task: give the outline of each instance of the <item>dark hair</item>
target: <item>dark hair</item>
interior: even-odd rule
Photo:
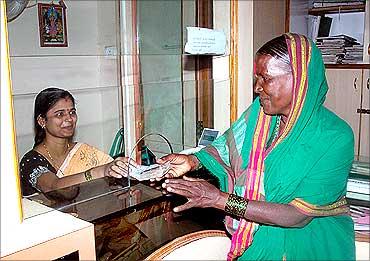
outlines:
[[[266,43],[257,51],[257,55],[269,55],[289,66],[289,67],[291,71],[291,63],[288,51],[285,34],[275,38],[271,40]]]
[[[46,135],[44,130],[38,123],[38,117],[40,116],[46,119],[46,114],[50,109],[52,107],[61,99],[67,99],[65,98],[71,99],[75,106],[75,100],[71,93],[65,90],[57,88],[48,88],[41,91],[36,97],[34,105],[34,129],[35,133],[34,142],[34,147],[40,144],[44,139]]]

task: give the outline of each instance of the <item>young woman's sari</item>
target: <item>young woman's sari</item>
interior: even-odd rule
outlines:
[[[112,161],[114,159],[107,154],[101,151],[96,148],[84,143],[77,143],[69,153],[57,173],[57,177],[61,177],[83,172],[94,167],[98,166],[103,165]]]
[[[312,42],[302,36],[294,34],[285,34],[293,71],[293,82],[294,90],[292,110],[282,134],[266,149],[266,145],[273,134],[277,117],[264,114],[258,98],[229,129],[210,146],[195,154],[203,165],[219,178],[221,190],[239,195],[251,200],[264,200],[268,202],[294,205],[300,212],[315,218],[303,228],[289,228],[260,224],[243,219],[237,220],[227,217],[226,226],[232,235],[232,245],[228,255],[228,259],[265,260],[355,260],[354,232],[353,223],[349,215],[345,200],[347,178],[354,157],[353,132],[345,122],[323,106],[328,88],[325,75],[325,70],[320,51]]]
[[[28,196],[41,191],[37,186],[38,178],[45,173],[50,172],[55,173],[59,178],[83,172],[92,168],[106,164],[113,160],[110,156],[94,147],[84,143],[76,143],[67,156],[60,168],[58,169],[44,156],[35,150],[31,150],[24,155],[20,163],[20,168],[22,191],[23,196]]]

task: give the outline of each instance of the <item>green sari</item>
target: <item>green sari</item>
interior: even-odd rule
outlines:
[[[285,34],[293,70],[294,84],[293,105],[285,129],[266,151],[266,144],[273,135],[277,117],[265,115],[262,110],[258,98],[226,132],[209,146],[195,154],[205,168],[210,170],[220,181],[221,190],[239,195],[252,200],[262,200],[261,194],[266,202],[290,204],[306,215],[315,217],[310,223],[301,228],[288,228],[259,224],[242,219],[239,221],[227,216],[225,225],[232,234],[232,246],[228,256],[229,259],[239,258],[243,260],[355,260],[354,228],[344,199],[348,174],[354,157],[353,144],[353,133],[349,125],[323,106],[328,88],[325,75],[325,69],[320,52],[316,46],[305,37],[294,34]]]

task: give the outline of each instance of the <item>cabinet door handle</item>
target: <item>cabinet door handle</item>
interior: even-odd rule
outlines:
[[[369,89],[370,87],[370,78],[368,78],[367,81],[367,89]]]
[[[368,114],[370,114],[370,109],[357,109],[357,113]]]
[[[354,89],[357,90],[357,79],[358,81],[357,77],[355,77],[353,85]]]

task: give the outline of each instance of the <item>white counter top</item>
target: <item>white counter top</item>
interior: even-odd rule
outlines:
[[[13,227],[1,227],[1,258],[14,253],[62,236],[94,225],[90,223],[74,217],[71,215],[54,210],[38,203],[27,199],[23,199],[23,209],[25,217],[32,216],[29,218],[25,218],[21,224]]]

